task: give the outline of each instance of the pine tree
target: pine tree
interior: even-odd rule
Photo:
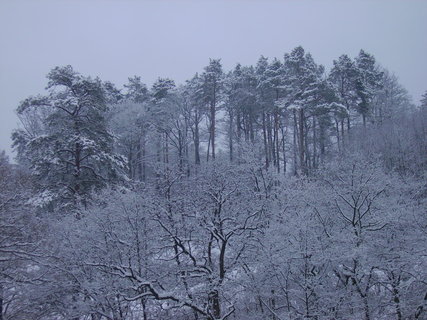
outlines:
[[[256,100],[256,78],[254,70],[252,67],[245,67],[237,64],[234,70],[228,73],[224,82],[225,104],[225,108],[227,112],[229,125],[228,130],[229,152],[230,160],[233,161],[235,157],[234,152],[234,142],[237,142],[238,152],[240,154],[241,143],[242,139],[242,130],[245,141],[250,141],[254,143],[258,108]]]
[[[219,103],[220,103],[222,90],[223,86],[223,79],[224,75],[221,64],[220,59],[210,59],[209,65],[205,67],[202,76],[204,101],[209,109],[207,113],[209,120],[209,138],[207,152],[207,160],[209,160],[211,154],[213,159],[215,159],[215,154],[216,120],[216,115]]]
[[[293,110],[294,124],[294,170],[296,173],[296,156],[298,148],[299,168],[303,174],[307,174],[310,163],[310,156],[308,142],[308,127],[307,122],[313,109],[318,101],[316,98],[319,94],[319,86],[324,70],[323,66],[318,66],[314,61],[311,55],[305,52],[302,47],[297,47],[291,53],[285,55],[285,67],[287,70],[287,86],[289,91],[291,106],[289,107]]]
[[[356,90],[359,100],[357,107],[357,110],[362,117],[363,125],[366,126],[366,118],[372,115],[372,100],[376,90],[381,89],[381,80],[383,76],[382,72],[378,70],[374,56],[371,55],[362,50],[356,58],[356,65],[358,72],[356,83]]]
[[[354,62],[346,55],[341,55],[338,59],[333,61],[333,67],[330,72],[329,79],[334,86],[338,97],[341,104],[345,105],[347,112],[347,130],[350,130],[351,124],[351,110],[357,107],[356,79],[357,81],[358,71]]]
[[[148,90],[145,84],[141,82],[141,77],[137,76],[132,77],[128,78],[128,84],[123,85],[127,90],[125,97],[137,103],[141,103],[147,100],[148,98]]]
[[[157,137],[157,146],[156,155],[158,164],[162,163],[166,165],[169,163],[169,136],[171,128],[171,122],[173,111],[172,109],[174,105],[170,99],[172,91],[175,87],[175,84],[173,80],[166,78],[159,78],[153,85],[150,92],[152,97],[150,108],[150,116],[158,134]]]
[[[26,159],[29,163],[38,195],[33,203],[38,205],[57,204],[63,206],[76,205],[80,203],[86,203],[92,191],[121,180],[125,166],[123,158],[113,153],[113,137],[108,131],[106,117],[107,107],[105,93],[100,80],[82,76],[73,70],[71,66],[55,67],[47,76],[49,94],[45,96],[30,97],[23,101],[17,109],[18,115],[27,119],[32,117],[43,116],[36,120],[41,122],[41,128],[38,132],[26,130],[16,130],[13,135],[14,144],[18,152],[19,158]],[[36,113],[39,108],[43,109],[44,113]]]
[[[185,85],[182,92],[183,96],[184,102],[188,107],[188,113],[186,116],[188,120],[190,129],[192,133],[194,148],[194,161],[196,165],[200,165],[201,161],[200,154],[200,123],[203,118],[203,96],[202,81],[201,77],[197,74],[195,74],[192,79],[188,80]]]

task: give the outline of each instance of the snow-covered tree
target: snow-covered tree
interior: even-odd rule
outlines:
[[[210,59],[209,65],[204,68],[204,72],[201,74],[203,98],[205,105],[208,109],[206,113],[209,120],[209,136],[207,152],[207,159],[208,161],[211,155],[214,160],[216,153],[215,149],[216,145],[215,139],[216,137],[216,116],[221,99],[223,84],[223,79],[224,75],[221,64],[220,59]]]
[[[381,88],[381,80],[383,76],[383,72],[380,71],[376,63],[375,57],[361,49],[356,59],[357,74],[356,87],[356,91],[358,98],[357,111],[362,117],[363,125],[366,126],[366,122],[367,118],[371,116],[373,107],[372,102],[375,92],[377,89]]]
[[[317,104],[317,100],[319,85],[321,81],[324,70],[323,66],[317,65],[310,54],[305,52],[302,47],[297,47],[289,54],[285,54],[285,67],[287,71],[287,86],[290,97],[289,100],[289,108],[293,111],[294,123],[293,131],[294,133],[294,169],[296,172],[296,158],[298,158],[298,167],[303,174],[307,174],[310,163],[308,145],[307,119],[309,119],[310,113]]]
[[[31,131],[25,128],[14,132],[13,139],[20,157],[30,162],[30,168],[36,186],[37,194],[33,202],[36,205],[43,206],[48,204],[75,205],[88,199],[90,192],[121,180],[126,165],[121,157],[113,153],[112,147],[114,138],[109,131],[105,117],[107,108],[103,87],[100,80],[82,76],[73,70],[71,66],[55,67],[48,75],[48,95],[28,98],[21,103],[17,109],[18,115],[25,117],[40,116],[38,120],[41,124],[41,130]],[[43,109],[42,113],[38,112],[38,108]]]
[[[329,74],[329,78],[335,89],[339,98],[339,102],[346,106],[347,112],[347,130],[350,130],[351,122],[350,114],[352,110],[356,108],[357,102],[356,83],[357,75],[358,75],[356,66],[354,61],[346,55],[341,55],[338,59],[333,61],[333,67]]]
[[[412,104],[411,99],[406,89],[399,83],[398,79],[395,75],[384,69],[379,88],[375,92],[372,102],[373,107],[372,110],[372,117],[374,122],[381,123],[387,120],[394,120],[405,117],[405,114],[407,114],[414,108]]]

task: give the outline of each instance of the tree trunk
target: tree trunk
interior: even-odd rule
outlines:
[[[179,170],[182,174],[184,170],[184,154],[183,139],[183,135],[181,129],[178,129],[178,148],[179,166]]]
[[[141,144],[141,140],[140,136],[137,140],[137,166],[138,180],[141,181],[143,180],[142,165],[142,155]]]
[[[396,286],[394,284],[393,286],[393,300],[395,304],[395,308],[397,317],[398,320],[402,320],[402,316],[400,303],[399,292]]]
[[[230,116],[229,123],[229,154],[230,162],[233,162],[233,126],[233,121],[234,119],[232,111],[230,109],[229,114],[229,118]]]
[[[132,142],[131,142],[129,147],[128,158],[128,166],[129,172],[128,170],[128,175],[130,179],[134,179],[134,175],[133,160],[133,153]]]
[[[209,128],[209,134],[208,143],[207,150],[206,161],[208,162],[210,157],[210,153],[211,139],[211,131]]]
[[[266,116],[267,124],[267,130],[268,148],[268,155],[269,159],[273,161],[273,166],[275,166],[275,159],[273,149],[273,141],[272,132],[271,117],[269,113],[268,112]]]
[[[266,167],[268,170],[269,164],[269,158],[268,149],[267,134],[266,121],[265,112],[263,112],[262,115],[262,122],[263,140],[264,144],[265,160]]]
[[[305,166],[306,170],[311,169],[312,162],[311,159],[311,154],[309,148],[309,139],[308,141],[309,135],[309,130],[308,123],[304,121],[305,129],[304,147],[305,149]],[[308,174],[308,171],[307,172]]]
[[[168,135],[169,134],[165,133],[164,144],[164,162],[166,165],[166,167],[168,167],[169,161],[169,140]]]
[[[275,146],[275,150],[276,154],[275,156],[276,160],[277,172],[280,173],[280,158],[279,139],[279,113],[277,107],[275,108],[274,117],[274,130]]]
[[[195,125],[194,136],[195,157],[195,164],[198,165],[200,164],[200,145],[199,126],[199,119],[196,111]]]
[[[296,110],[293,110],[293,118],[294,122],[293,135],[293,153],[294,171],[294,175],[297,175],[298,170],[297,161],[298,155],[297,157],[298,152],[297,139],[297,132],[298,128],[297,123],[297,119]]]
[[[240,161],[241,157],[241,115],[240,111],[237,111],[236,122],[237,139],[238,157],[238,162]]]
[[[146,138],[145,133],[143,133],[142,142],[142,147],[141,145],[142,151],[142,155],[141,159],[142,165],[142,181],[146,182]]]
[[[301,169],[302,174],[306,174],[307,168],[306,170],[305,159],[305,151],[304,142],[305,138],[304,125],[304,109],[300,107],[299,114],[299,157]]]
[[[340,138],[339,128],[339,124],[337,119],[335,119],[335,125],[337,140],[337,145],[339,153],[341,151]]]
[[[319,138],[320,156],[320,161],[323,163],[325,153],[325,149],[326,131],[325,126],[324,126],[321,121],[319,124],[320,133],[319,131],[320,136]]]
[[[80,143],[75,143],[75,164],[74,162],[75,168],[74,177],[75,181],[74,190],[74,204],[77,205],[77,199],[80,198],[81,194],[80,184],[81,164],[81,147]],[[83,202],[86,207],[86,204],[84,200]]]
[[[211,115],[211,139],[212,145],[211,143],[212,149],[212,158],[215,159],[215,135],[216,117],[216,89],[214,89],[214,97],[213,101],[211,105],[210,111]]]
[[[369,307],[368,300],[366,295],[365,294],[363,299],[364,303],[364,307],[365,315],[365,320],[370,320],[370,316]]]
[[[350,123],[350,119],[349,108],[346,109],[348,109],[347,124],[347,131],[349,132],[351,127]]]
[[[212,290],[209,294],[209,299],[210,311],[213,316],[213,319],[219,319],[221,315],[220,303],[219,294],[217,290]]]
[[[316,126],[316,119],[313,115],[313,159],[312,164],[313,168],[316,168],[317,164],[317,143]]]
[[[160,166],[161,160],[161,135],[158,131],[157,133],[156,150],[156,154],[157,166]],[[159,183],[160,174],[159,172],[159,168],[156,168],[156,180],[157,186]]]
[[[344,135],[344,120],[341,120],[341,143],[344,150],[345,145],[344,140],[345,133]],[[347,139],[348,141],[348,136]]]
[[[3,310],[4,308],[3,304],[4,294],[4,290],[2,284],[0,284],[0,320],[3,320]]]
[[[286,175],[287,168],[287,165],[286,160],[287,162],[286,155],[286,131],[283,125],[281,127],[281,140],[282,144],[283,162],[283,171]]]
[[[271,309],[273,312],[277,311],[276,310],[275,290],[271,290],[271,302],[270,300]],[[277,318],[275,313],[274,313],[272,315],[272,320],[276,320]]]
[[[146,308],[146,303],[145,299],[142,299],[141,304],[142,304],[143,314],[143,320],[148,320]]]

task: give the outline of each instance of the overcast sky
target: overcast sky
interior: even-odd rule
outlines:
[[[10,154],[10,133],[19,124],[14,111],[20,101],[30,95],[42,93],[46,84],[46,75],[53,66],[71,64],[75,70],[85,75],[98,76],[122,86],[129,76],[140,75],[146,84],[151,84],[158,77],[169,77],[181,83],[203,68],[211,58],[221,58],[224,67],[227,71],[238,62],[245,64],[255,64],[260,55],[282,58],[284,53],[290,51],[296,46],[301,45],[312,54],[316,62],[330,67],[333,59],[346,52],[353,58],[361,48],[374,55],[379,63],[396,74],[417,103],[427,88],[427,1],[302,1],[235,0],[213,1],[161,1],[106,1],[42,1],[0,0],[0,150],[4,149]]]

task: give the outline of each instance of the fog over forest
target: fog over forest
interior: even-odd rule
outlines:
[[[414,101],[396,76],[371,53],[362,47],[356,57],[338,52],[326,69],[301,45],[278,57],[261,57],[249,65],[237,63],[232,69],[225,68],[220,58],[208,59],[204,68],[182,83],[160,76],[151,86],[143,82],[143,75],[130,75],[124,86],[79,71],[70,65],[60,65],[46,71],[45,91],[29,93],[27,98],[15,105],[20,124],[12,133],[14,159],[0,149],[0,320],[158,320],[262,320],[342,319],[351,320],[427,319],[427,88],[420,101]]]

